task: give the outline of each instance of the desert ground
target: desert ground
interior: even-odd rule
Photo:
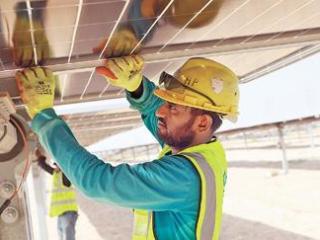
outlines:
[[[289,163],[289,170],[288,174],[283,174],[280,162],[272,162],[257,163],[253,162],[245,163],[234,162],[229,164],[228,181],[225,194],[223,223],[220,240],[255,240],[259,239],[274,240],[313,240],[320,239],[320,230],[319,226],[320,218],[320,161],[301,160]],[[92,201],[79,193],[78,198],[80,209],[79,217],[76,228],[77,234],[77,240],[121,240],[130,239],[132,224],[132,213],[130,209],[125,209]],[[48,219],[50,240],[57,240],[56,229],[56,219]]]

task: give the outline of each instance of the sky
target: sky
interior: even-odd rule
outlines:
[[[225,120],[221,130],[225,130],[274,122],[300,118],[308,116],[320,114],[320,53],[319,53],[281,69],[244,84],[240,84],[240,103],[239,108],[240,114],[236,125]],[[95,151],[115,148],[115,142],[120,142],[119,147],[149,144],[156,141],[143,127],[113,136],[89,147],[90,151]],[[92,111],[93,107],[98,111],[112,110],[129,106],[125,99],[118,99],[114,100],[108,100],[97,103],[81,103],[81,105],[67,105],[54,107],[59,114],[72,113],[76,108],[77,113],[81,107],[83,112]],[[142,139],[138,144],[135,139]],[[136,141],[129,141],[134,138]]]
[[[274,122],[300,118],[312,115],[320,115],[320,53],[317,54],[290,65],[286,67],[245,84],[240,84],[240,114],[237,123],[233,125],[228,123],[222,129],[236,128]]]

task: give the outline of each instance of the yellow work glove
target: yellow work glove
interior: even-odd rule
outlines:
[[[141,56],[135,55],[130,56],[122,57],[110,59],[111,60],[106,60],[105,66],[97,67],[96,71],[103,76],[109,81],[111,85],[121,87],[131,92],[135,91],[139,86],[142,80],[142,72],[144,61]]]
[[[116,57],[126,56],[130,54],[132,50],[136,47],[138,41],[135,35],[131,29],[127,27],[124,27],[117,31],[116,31],[110,40],[107,47],[104,52],[103,55],[105,58]],[[101,52],[104,48],[107,42],[107,40],[103,40],[99,45],[99,46],[93,49],[94,54],[95,53],[100,54]],[[140,46],[138,46],[136,50],[133,52],[136,52],[140,50]]]
[[[14,61],[17,66],[22,66],[24,67],[33,66],[36,64],[35,60],[35,56],[33,46],[30,29],[30,22],[27,15],[24,10],[21,14],[21,11],[17,16],[15,24],[12,38],[13,44],[13,49],[12,49]],[[34,42],[36,51],[37,59],[37,64],[43,64],[46,59],[48,59],[50,50],[48,41],[43,25],[40,18],[33,18],[33,28]]]
[[[16,80],[17,84],[22,100],[26,106],[29,115],[31,119],[38,113],[45,109],[53,107],[54,96],[55,82],[55,77],[52,72],[52,71],[47,68],[39,67],[32,68],[28,68],[23,70],[16,73]]]

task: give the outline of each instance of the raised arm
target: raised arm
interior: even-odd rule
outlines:
[[[129,56],[111,59],[106,61],[105,66],[97,67],[97,72],[106,78],[111,85],[120,87],[125,89],[127,98],[131,105],[131,107],[139,111],[143,120],[145,125],[162,146],[164,142],[158,137],[157,132],[157,120],[155,114],[156,110],[163,104],[162,100],[153,94],[155,88],[155,84],[148,80],[142,73],[144,62],[140,56],[136,55],[137,56]]]
[[[53,103],[54,83],[54,77],[50,70],[38,67],[31,69],[25,69],[23,73],[18,73],[17,78],[18,85],[23,100],[27,107],[28,113],[32,119],[32,128],[37,135],[42,145],[61,169],[71,182],[77,188],[90,197],[103,201],[111,202],[126,207],[160,210],[175,209],[189,207],[190,202],[196,202],[188,200],[199,197],[197,191],[198,177],[194,169],[189,162],[179,158],[166,156],[162,159],[143,164],[132,166],[124,164],[115,167],[100,160],[94,155],[88,152],[77,142],[69,128],[63,120],[58,117],[52,108]]]
[[[117,166],[113,166],[100,160],[95,156],[79,145],[65,122],[56,115],[53,109],[48,109],[38,113],[32,122],[32,127],[39,137],[42,145],[50,154],[73,184],[81,191],[88,196],[101,201],[114,203],[121,206],[133,208],[159,210],[174,210],[189,207],[189,202],[196,202],[188,200],[198,197],[198,178],[194,169],[188,161],[177,157],[167,156],[162,159],[142,164],[131,166],[127,164],[122,164]]]

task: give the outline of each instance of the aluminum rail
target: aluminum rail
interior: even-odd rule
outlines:
[[[320,52],[320,44],[315,44],[317,45],[308,46],[304,47],[285,56],[257,69],[246,74],[240,77],[239,76],[241,84],[242,83],[246,83],[262,76],[266,74],[270,73],[279,69],[287,66],[302,59],[317,53]]]
[[[144,48],[141,54],[147,63],[169,61],[182,59],[197,56],[220,56],[224,55],[266,50],[283,48],[296,46],[301,47],[320,44],[320,28],[312,28],[293,31],[264,34],[258,35],[248,41],[245,40],[251,37],[249,36],[240,37],[225,39],[220,39],[200,42],[193,45],[189,43],[177,44],[170,45],[165,48],[165,51],[158,53],[159,47],[152,47]],[[82,72],[91,71],[94,67],[101,66],[105,59],[98,59],[98,55],[88,54],[89,55],[73,56],[68,64],[68,57],[49,59],[45,66],[51,69],[57,74],[64,74],[74,72]],[[0,79],[9,78],[14,77],[17,70],[21,68],[15,68],[11,69],[8,66],[8,70],[0,71]]]

